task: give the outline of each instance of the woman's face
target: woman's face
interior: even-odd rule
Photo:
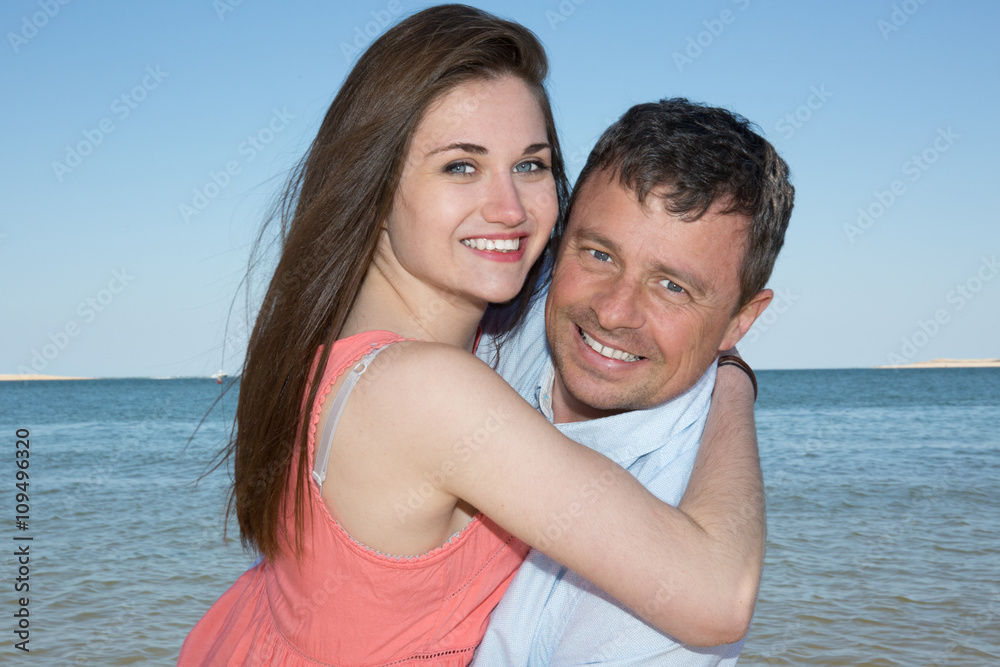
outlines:
[[[543,114],[535,95],[520,79],[508,76],[492,80],[478,80],[459,85],[430,105],[414,134],[387,226],[389,253],[383,244],[382,259],[393,265],[398,290],[407,283],[422,291],[445,292],[485,307],[485,303],[507,301],[519,293],[527,273],[544,248],[559,211],[551,167],[551,152]]]

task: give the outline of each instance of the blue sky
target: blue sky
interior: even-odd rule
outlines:
[[[318,128],[322,115],[364,43],[386,25],[431,4],[412,0],[383,0],[329,3],[210,0],[152,3],[34,0],[2,3],[0,71],[7,94],[2,163],[4,214],[0,222],[0,279],[3,283],[0,371],[92,376],[186,376],[238,370],[246,340],[244,312],[230,312],[263,211]],[[603,0],[470,3],[523,23],[539,35],[551,58],[550,88],[560,135],[574,178],[600,131],[632,104],[676,95],[734,109],[754,121],[790,163],[797,192],[796,210],[771,285],[779,296],[740,348],[756,368],[862,367],[943,357],[1000,357],[1000,226],[996,209],[1000,51],[1000,3],[983,0],[949,4],[937,0],[812,2],[745,0],[622,3]]]

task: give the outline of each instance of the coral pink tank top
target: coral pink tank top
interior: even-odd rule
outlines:
[[[355,541],[328,512],[316,484],[310,482],[302,556],[281,555],[273,562],[262,562],[250,569],[213,605],[186,638],[178,665],[323,665],[352,666],[467,665],[484,634],[489,617],[527,553],[529,547],[480,514],[446,544],[418,557],[398,557],[381,554]],[[322,403],[338,377],[374,349],[403,339],[391,333],[372,330],[335,342],[316,400],[311,409],[308,436],[309,470],[313,465]],[[294,540],[294,520],[286,516],[287,534]]]

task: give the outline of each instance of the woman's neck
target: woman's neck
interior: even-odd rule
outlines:
[[[347,317],[340,337],[344,337],[369,330],[387,330],[404,337],[450,344],[472,352],[477,330],[487,304],[473,304],[457,295],[444,292],[403,276],[393,276],[391,281],[377,261],[368,270],[355,303]]]

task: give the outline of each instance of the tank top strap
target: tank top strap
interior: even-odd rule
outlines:
[[[382,345],[371,343],[371,350],[357,361],[348,373],[331,406],[321,438],[316,446],[313,469],[311,475],[318,488],[322,489],[322,485],[325,480],[333,439],[336,429],[348,400],[357,383],[370,364],[380,352],[384,350],[392,343],[402,339],[385,341]]]

